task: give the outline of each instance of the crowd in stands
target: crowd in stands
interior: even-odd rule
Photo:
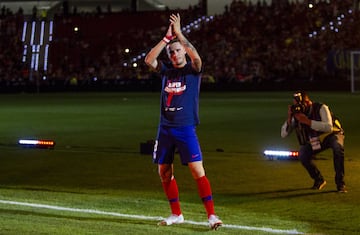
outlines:
[[[329,54],[334,51],[359,49],[360,33],[357,29],[360,24],[359,10],[353,8],[353,0],[318,0],[312,9],[302,2],[294,1],[284,4],[270,4],[260,1],[256,4],[246,1],[235,0],[225,8],[224,13],[213,17],[211,21],[202,22],[199,27],[186,35],[199,51],[204,63],[204,82],[213,83],[247,83],[276,82],[297,80],[346,79],[345,73],[336,73],[340,70],[329,67]],[[136,60],[137,66],[133,66],[131,59],[147,51],[160,40],[166,31],[170,10],[159,12],[144,12],[140,13],[128,12],[115,13],[98,11],[92,14],[60,14],[54,17],[54,38],[50,48],[50,61],[49,70],[44,72],[48,80],[61,80],[70,85],[88,84],[92,82],[109,81],[113,84],[134,80],[150,80],[156,77],[145,65],[142,58]],[[0,82],[16,78],[26,79],[26,69],[21,62],[21,36],[22,16],[21,11],[14,14],[3,9],[0,21],[1,31]],[[201,17],[201,12],[196,7],[181,11],[183,24],[188,23]],[[78,26],[80,31],[73,31],[74,26]],[[126,48],[131,50],[125,54]]]
[[[334,0],[330,1],[319,1],[311,10],[307,4],[296,2],[280,5],[268,5],[259,3],[255,5],[246,4],[242,1],[234,1],[226,10],[224,14],[216,17],[213,23],[209,25],[194,35],[194,39],[201,39],[196,42],[204,56],[206,67],[205,71],[215,77],[216,81],[229,82],[237,81],[241,82],[250,81],[257,82],[267,80],[310,79],[308,80],[325,78],[329,79],[334,76],[327,67],[327,61],[329,50],[345,50],[359,48],[360,35],[357,29],[359,22],[359,11],[349,14],[348,10],[352,8],[352,0]],[[326,30],[321,30],[321,26],[329,26],[329,22],[337,23],[337,17],[343,14],[345,16],[338,27],[339,32],[335,32],[327,27]],[[315,37],[309,37],[310,32],[319,31]]]
[[[15,14],[8,9],[4,7],[1,8],[0,23],[0,86],[6,86],[9,82],[13,81],[17,82],[27,76],[23,72],[23,64],[21,63],[22,47],[21,37],[23,21],[24,21],[23,15],[21,9]]]

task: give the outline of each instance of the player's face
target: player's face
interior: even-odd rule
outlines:
[[[183,46],[178,42],[173,42],[175,43],[170,44],[167,49],[168,56],[172,63],[175,67],[181,67],[185,65],[186,63],[186,52]]]

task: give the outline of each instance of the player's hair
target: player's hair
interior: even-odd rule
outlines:
[[[180,42],[178,38],[175,38],[171,40],[170,41],[166,46],[167,52],[168,50],[170,45],[177,42]]]
[[[169,41],[168,45],[171,44],[172,44],[176,42],[180,42],[178,38],[176,36],[174,39],[170,40],[170,43]]]

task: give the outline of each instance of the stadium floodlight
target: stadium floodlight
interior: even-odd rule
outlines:
[[[270,160],[297,160],[299,155],[299,152],[297,151],[288,151],[270,150],[265,150],[264,152],[264,156],[268,158]]]
[[[54,148],[55,144],[56,143],[52,140],[42,140],[24,139],[20,139],[18,143],[22,146],[24,147],[41,148]]]

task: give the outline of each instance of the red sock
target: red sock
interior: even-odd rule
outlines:
[[[212,197],[212,193],[210,183],[206,176],[202,176],[204,177],[201,177],[196,180],[197,182],[198,187],[199,195],[203,202],[205,208],[207,212],[208,217],[213,214],[215,214],[214,205],[214,203]]]
[[[175,178],[172,178],[170,182],[162,182],[162,185],[165,193],[169,201],[170,206],[172,213],[173,214],[180,215],[181,213],[179,198],[178,186],[177,185]]]

